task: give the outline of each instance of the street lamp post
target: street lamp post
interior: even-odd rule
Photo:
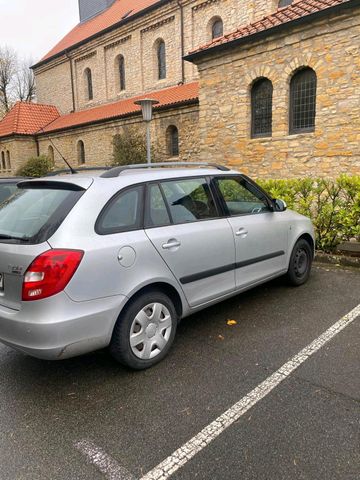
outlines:
[[[140,105],[142,110],[143,119],[146,124],[146,135],[147,157],[147,163],[151,165],[151,142],[150,125],[152,118],[153,109],[153,105],[159,104],[159,101],[152,99],[146,98],[144,99],[133,102],[137,105]]]

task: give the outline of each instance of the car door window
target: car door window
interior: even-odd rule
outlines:
[[[143,189],[142,185],[133,188],[125,190],[112,199],[105,208],[101,214],[97,222],[96,229],[97,233],[103,235],[120,232],[134,230],[141,228],[142,219]]]
[[[172,219],[173,223],[177,224],[197,221],[214,218],[218,216],[217,212],[209,187],[205,178],[193,178],[174,181],[165,181],[161,185]]]
[[[146,212],[145,223],[146,227],[157,227],[169,225],[171,223],[168,211],[161,191],[159,185],[150,185],[148,189],[147,200],[147,207]]]
[[[220,192],[229,215],[234,216],[248,214],[257,214],[270,211],[269,207],[266,201],[261,198],[261,194],[254,191],[250,191],[251,186],[247,184],[245,180],[241,177],[237,177],[235,178],[217,178],[215,181]]]

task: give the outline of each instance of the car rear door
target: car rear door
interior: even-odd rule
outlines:
[[[287,267],[286,263],[288,243],[288,224],[282,212],[274,211],[270,208],[269,203],[265,196],[243,177],[236,176],[219,176],[214,179],[215,188],[218,194],[232,229],[236,253],[236,288],[241,289],[285,271]]]
[[[191,307],[205,303],[235,290],[234,264],[235,258],[234,241],[231,226],[225,218],[220,218],[219,214],[209,187],[209,183],[205,177],[195,177],[185,179],[164,181],[152,184],[148,186],[146,215],[145,220],[147,235],[180,284]]]

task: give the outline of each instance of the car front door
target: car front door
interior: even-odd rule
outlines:
[[[242,176],[219,176],[214,179],[215,186],[233,232],[236,254],[236,288],[241,289],[286,271],[286,257],[288,241],[288,226],[283,212],[273,211],[264,195]]]
[[[180,284],[191,307],[203,304],[235,290],[235,275],[234,271],[235,253],[232,229],[226,218],[220,218],[207,179],[203,177],[164,181],[148,186],[147,200],[147,207],[145,217],[146,233],[154,246]]]

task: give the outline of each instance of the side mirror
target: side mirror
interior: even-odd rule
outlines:
[[[287,206],[286,202],[280,199],[274,199],[274,201],[275,211],[279,211],[281,212],[286,211],[287,207]]]

